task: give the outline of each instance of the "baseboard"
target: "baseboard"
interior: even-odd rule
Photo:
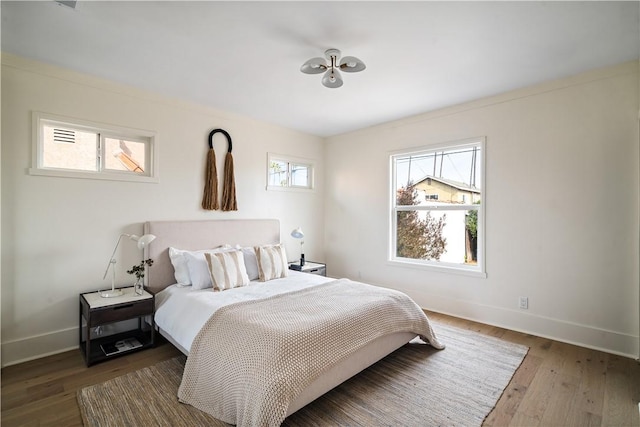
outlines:
[[[452,305],[450,300],[438,305],[434,300],[433,306],[423,308],[427,310],[506,329],[596,350],[631,358],[637,360],[640,341],[638,336],[566,321],[534,314],[524,310],[512,310],[477,304],[471,304],[467,301],[462,302],[458,301]],[[431,300],[435,299],[430,295]]]
[[[1,366],[4,367],[13,365],[68,351],[74,349],[78,349],[78,327],[74,327],[66,329],[60,330],[45,334],[9,341],[3,342],[0,350],[1,356]]]
[[[79,331],[77,327],[72,327],[49,333],[3,342],[0,349],[1,359],[0,365],[3,367],[9,366],[75,349],[79,349]],[[108,324],[102,326],[102,332],[104,337],[117,333],[137,328],[137,319],[130,319],[122,322]],[[92,337],[96,337],[95,332],[92,331]]]

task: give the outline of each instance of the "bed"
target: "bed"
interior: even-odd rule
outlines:
[[[162,335],[188,357],[179,396],[181,400],[209,413],[225,422],[241,425],[278,425],[284,418],[413,339],[418,335],[436,348],[443,348],[421,310],[419,320],[412,317],[410,329],[421,328],[419,334],[414,330],[388,331],[381,326],[378,337],[359,340],[362,331],[354,331],[347,344],[341,342],[341,337],[348,338],[355,321],[348,321],[344,331],[329,322],[323,327],[338,334],[301,359],[298,354],[289,362],[284,362],[279,352],[276,358],[282,363],[300,366],[309,377],[298,383],[299,372],[288,374],[293,376],[266,380],[276,383],[273,387],[293,389],[281,393],[287,397],[275,407],[268,406],[256,407],[261,399],[273,392],[255,391],[253,396],[234,397],[233,408],[229,411],[229,401],[223,409],[218,402],[236,393],[238,386],[228,382],[237,378],[210,379],[211,371],[220,370],[216,363],[231,372],[231,364],[219,363],[220,360],[239,359],[248,366],[238,368],[245,377],[238,380],[248,389],[263,379],[246,360],[255,349],[268,348],[268,343],[253,342],[273,332],[262,325],[274,323],[273,316],[287,316],[291,297],[315,302],[304,309],[313,325],[324,323],[317,316],[329,316],[338,300],[364,300],[363,295],[374,295],[383,288],[288,270],[286,277],[215,292],[210,288],[194,290],[195,286],[182,286],[177,283],[174,267],[169,256],[169,247],[192,251],[216,248],[247,248],[280,244],[280,225],[278,220],[268,219],[245,220],[177,221],[156,221],[144,223],[144,232],[153,234],[157,237],[145,250],[145,257],[153,258],[154,264],[147,274],[147,288],[156,294],[156,326]],[[305,330],[293,332],[292,346],[313,346],[319,332],[312,326],[314,337],[308,337]],[[372,316],[362,328],[371,331],[371,322],[376,312],[367,307],[359,317]],[[225,332],[248,317],[252,316],[247,324],[243,323],[242,331]],[[261,307],[259,330],[253,331],[257,307]],[[204,385],[208,387],[207,393],[220,392],[215,398],[204,395],[207,401],[201,403]],[[350,316],[354,308],[350,306],[334,316]],[[289,365],[269,368],[275,371],[288,371]],[[291,321],[277,319],[289,331]],[[198,389],[200,400],[193,398],[192,388]],[[210,254],[207,258],[211,272],[214,256]],[[399,294],[407,299],[406,295],[393,291],[392,299],[397,299]],[[340,355],[333,358],[324,354],[329,351]],[[411,299],[403,304],[417,306]],[[348,351],[341,352],[347,345],[354,346]],[[308,367],[320,363],[313,371]],[[253,335],[240,337],[240,332]],[[208,383],[193,386],[193,382]],[[305,361],[317,357],[319,361]],[[240,404],[248,408],[236,409]],[[270,382],[265,388],[271,390]],[[251,409],[257,414],[248,414]]]

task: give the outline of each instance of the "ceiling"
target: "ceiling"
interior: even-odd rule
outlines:
[[[3,51],[65,67],[140,88],[324,137],[330,136],[593,69],[640,58],[639,2],[437,2],[425,1],[277,2],[153,1],[127,2],[77,1],[75,9],[51,1],[1,2],[1,39]],[[322,56],[327,48],[339,48],[343,54],[360,58],[368,67],[360,73],[343,74],[344,86],[335,90],[322,86],[321,75],[301,74],[300,67],[310,57]]]

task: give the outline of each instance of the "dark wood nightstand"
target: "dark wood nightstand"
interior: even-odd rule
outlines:
[[[123,288],[124,295],[111,298],[102,298],[99,292],[93,292],[80,294],[79,301],[79,345],[87,366],[112,358],[150,347],[155,346],[155,327],[153,318],[155,310],[155,296],[146,291],[141,295],[135,294],[133,287]],[[96,333],[96,329],[103,326],[133,319],[137,319],[137,328],[130,328],[125,331],[106,336],[101,336]],[[150,326],[144,320],[145,316],[150,316]]]
[[[327,275],[326,268],[326,264],[309,261],[306,261],[302,267],[297,263],[289,263],[289,269],[317,275],[325,276]]]

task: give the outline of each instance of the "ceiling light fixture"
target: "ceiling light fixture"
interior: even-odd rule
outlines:
[[[308,60],[302,65],[300,70],[304,73],[309,74],[314,74],[325,73],[322,79],[322,84],[329,88],[337,88],[342,86],[343,82],[340,71],[349,72],[359,72],[366,68],[365,64],[358,58],[351,56],[346,56],[339,61],[341,52],[337,49],[329,49],[325,51],[326,62],[324,58],[318,57],[312,58]]]

